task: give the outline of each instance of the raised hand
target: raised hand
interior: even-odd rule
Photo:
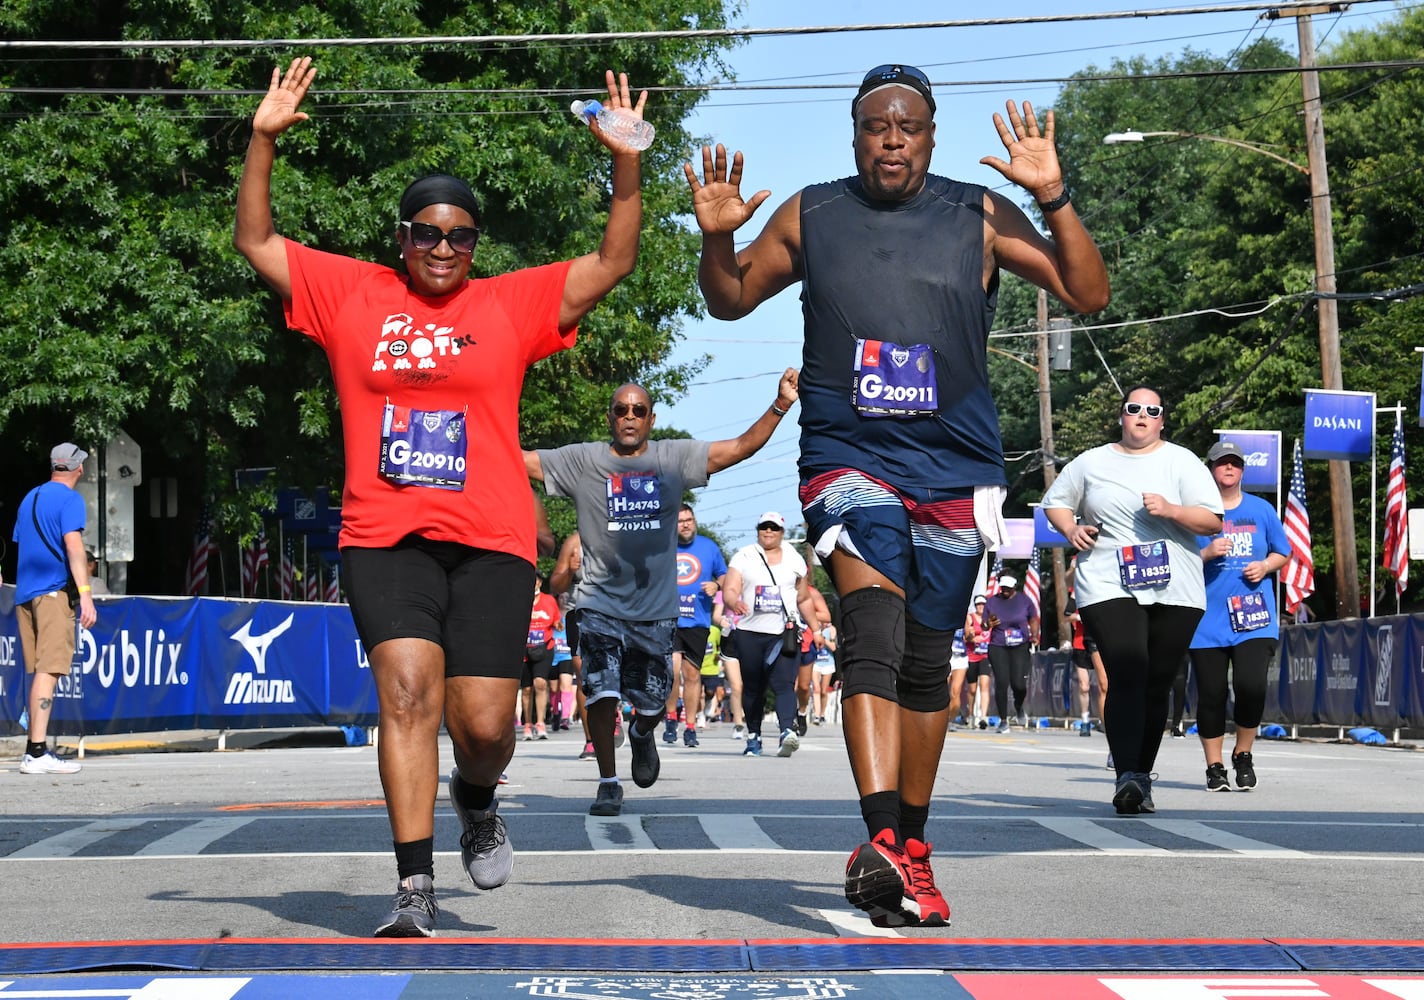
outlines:
[[[284,76],[279,67],[273,69],[269,90],[254,115],[253,124],[254,132],[274,139],[297,122],[308,120],[309,114],[297,110],[317,74],[310,56],[293,59]]]
[[[993,156],[984,157],[979,162],[996,170],[1012,182],[1026,189],[1039,201],[1050,200],[1062,192],[1062,173],[1054,143],[1054,112],[1048,110],[1042,134],[1030,101],[1023,102],[1022,115],[1013,101],[1007,101],[1008,122],[998,112],[993,115],[994,125],[1010,158],[1008,162]]]
[[[756,210],[772,193],[768,190],[760,190],[745,202],[739,192],[743,166],[743,157],[740,151],[734,153],[729,171],[725,146],[719,143],[715,148],[715,154],[710,146],[702,146],[702,180],[699,181],[691,163],[684,163],[684,173],[693,195],[693,203],[698,224],[703,233],[708,235],[732,233],[752,217]]]
[[[641,92],[636,103],[632,101],[626,73],[614,74],[611,69],[606,71],[607,99],[602,102],[605,109],[616,110],[629,117],[641,120],[647,97],[647,91]],[[637,155],[640,151],[602,132],[595,118],[590,120],[591,131],[609,150],[616,154],[630,154]]]

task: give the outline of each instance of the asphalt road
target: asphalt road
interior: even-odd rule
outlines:
[[[597,777],[592,762],[579,761],[577,732],[519,745],[500,802],[517,853],[514,879],[499,891],[479,892],[465,880],[458,858],[458,823],[442,796],[436,807],[436,873],[441,935],[542,939],[823,939],[877,935],[957,938],[1297,938],[1424,939],[1424,754],[1416,747],[1369,747],[1329,742],[1261,742],[1256,757],[1260,786],[1254,792],[1206,793],[1196,739],[1166,740],[1158,764],[1155,817],[1115,817],[1104,740],[1059,730],[949,736],[929,823],[937,880],[954,910],[951,929],[875,930],[842,896],[844,859],[864,836],[839,728],[814,727],[793,758],[744,758],[724,727],[710,731],[699,748],[663,747],[662,778],[644,791],[627,779],[628,749],[619,752],[628,797],[621,818],[588,817]],[[247,749],[214,750],[210,733],[146,744],[142,738],[89,740],[82,773],[50,777],[19,774],[17,741],[0,764],[0,868],[19,906],[0,927],[0,939],[11,943],[220,937],[365,938],[388,906],[396,878],[373,748],[336,746],[331,732],[233,737]]]

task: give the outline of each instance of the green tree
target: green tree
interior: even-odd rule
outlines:
[[[26,50],[0,60],[0,207],[9,237],[0,248],[0,459],[16,471],[14,491],[41,477],[48,446],[69,436],[93,446],[122,426],[144,447],[145,475],[178,477],[183,497],[178,529],[150,539],[166,572],[140,576],[150,592],[175,585],[199,497],[218,496],[220,535],[254,533],[263,496],[235,493],[232,472],[244,466],[277,466],[281,482],[339,487],[341,442],[329,372],[320,351],[285,327],[278,303],[231,247],[233,201],[252,114],[274,66],[311,53],[320,73],[307,107],[313,118],[283,137],[274,178],[274,213],[279,233],[324,249],[393,264],[397,196],[414,176],[440,171],[465,177],[483,199],[485,232],[474,257],[477,275],[573,257],[596,248],[609,205],[609,157],[566,111],[570,98],[600,93],[606,68],[625,70],[635,88],[657,84],[647,110],[660,135],[644,159],[645,220],[639,269],[583,322],[577,349],[539,365],[526,381],[522,425],[528,447],[601,435],[603,406],[613,386],[636,377],[658,395],[678,392],[693,370],[667,364],[681,321],[701,308],[695,282],[696,239],[677,221],[685,206],[679,154],[693,143],[682,124],[699,96],[681,85],[718,69],[727,40],[613,41],[579,45],[526,43],[150,48],[121,43],[172,39],[282,39],[572,33],[723,27],[738,9],[715,0],[564,3],[423,3],[416,0],[363,0],[301,5],[195,0],[76,6],[50,0],[0,9],[0,32],[10,39],[113,41],[113,48]]]

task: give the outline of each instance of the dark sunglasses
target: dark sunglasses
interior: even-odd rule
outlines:
[[[1145,411],[1147,416],[1154,419],[1160,417],[1163,412],[1163,406],[1155,404],[1145,404],[1138,402],[1126,402],[1123,407],[1123,411],[1129,415],[1135,416]]]
[[[785,529],[781,526],[770,522],[765,522],[757,525],[757,530],[783,531]]]
[[[417,222],[403,221],[399,224],[406,232],[412,247],[419,250],[433,250],[444,240],[455,253],[471,254],[481,233],[478,227],[456,227],[446,232],[433,225]]]
[[[629,404],[620,402],[612,405],[611,409],[611,413],[616,417],[622,418],[628,415],[630,411],[635,418],[641,419],[646,417],[649,412],[649,408],[646,404],[640,403]]]
[[[862,84],[877,82],[893,82],[905,77],[910,77],[922,83],[928,88],[930,82],[926,74],[918,68],[901,64],[883,64],[868,71],[863,79]]]

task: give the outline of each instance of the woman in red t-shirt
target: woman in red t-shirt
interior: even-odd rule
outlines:
[[[281,298],[289,326],[311,337],[328,355],[341,410],[346,464],[341,538],[343,573],[357,630],[369,656],[381,708],[378,760],[395,847],[399,882],[394,907],[376,929],[377,936],[429,936],[434,928],[433,807],[440,784],[438,734],[443,717],[456,753],[448,791],[462,826],[462,861],[477,888],[502,886],[512,872],[512,849],[493,793],[514,749],[509,710],[517,698],[535,560],[535,519],[519,445],[518,405],[525,372],[533,362],[573,344],[578,323],[636,264],[641,215],[640,153],[589,125],[613,156],[612,199],[602,243],[596,251],[568,261],[477,280],[469,277],[481,220],[478,202],[467,183],[444,174],[419,178],[401,196],[395,238],[404,266],[399,270],[313,249],[279,236],[272,219],[270,187],[277,137],[309,116],[298,109],[316,75],[308,56],[273,72],[268,92],[257,110],[238,192],[234,245]],[[631,101],[626,77],[608,72],[606,107],[640,119],[647,94]]]

